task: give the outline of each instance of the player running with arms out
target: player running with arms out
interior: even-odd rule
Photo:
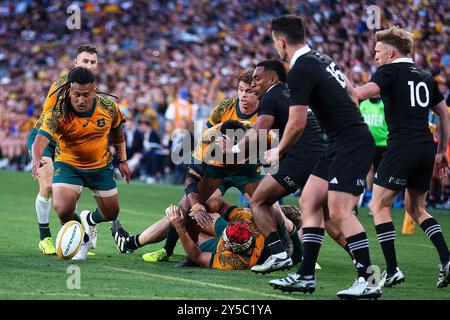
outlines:
[[[56,143],[52,138],[44,153],[42,165],[38,170],[38,175],[39,191],[35,203],[36,212],[38,220],[40,235],[39,250],[45,255],[52,255],[56,254],[55,244],[51,236],[49,220],[51,210],[53,165]],[[42,124],[45,113],[56,104],[56,94],[52,94],[62,85],[67,81],[67,73],[52,84],[49,90],[43,106],[42,114],[30,132],[28,140],[28,152],[32,161],[32,155],[31,148],[34,141]],[[97,60],[97,51],[95,47],[90,45],[80,45],[77,50],[77,55],[74,61],[74,67],[84,67],[96,74],[98,63]],[[96,246],[96,240],[94,237],[94,247]]]
[[[285,278],[269,281],[277,289],[289,291],[314,292],[316,284],[314,268],[324,236],[324,228],[320,226],[323,219],[322,204],[327,201],[331,220],[335,222],[344,235],[348,246],[356,261],[357,279],[350,288],[337,293],[338,297],[351,299],[370,298],[378,298],[382,293],[377,283],[371,283],[371,264],[368,239],[363,227],[352,212],[359,196],[363,192],[365,178],[371,166],[375,150],[374,141],[359,111],[348,92],[341,72],[336,64],[327,56],[309,48],[306,44],[303,20],[296,16],[283,16],[272,20],[272,37],[277,51],[282,60],[289,61],[291,67],[287,79],[290,95],[289,119],[279,146],[266,152],[266,160],[272,163],[278,161],[278,157],[284,157],[288,151],[301,135],[306,125],[308,108],[311,108],[329,139],[326,156],[320,159],[307,181],[300,200],[303,213],[303,236],[304,258],[297,272]]]
[[[397,26],[376,33],[375,59],[379,67],[367,84],[356,88],[350,88],[355,97],[361,100],[380,94],[385,106],[385,117],[389,132],[387,148],[375,176],[371,210],[373,214],[377,235],[388,267],[383,273],[381,282],[386,288],[404,281],[404,275],[398,267],[395,248],[395,231],[390,212],[391,205],[398,193],[406,189],[405,208],[415,222],[419,224],[438,251],[440,262],[440,267],[437,284],[437,288],[448,287],[450,271],[450,254],[440,225],[425,209],[424,205],[433,172],[436,176],[448,171],[448,160],[446,151],[449,137],[449,116],[444,98],[439,90],[438,85],[430,73],[418,68],[410,57],[413,49],[413,35]],[[432,136],[428,127],[428,116],[431,107],[440,119],[439,134],[440,138],[436,153]]]
[[[78,67],[69,72],[67,81],[59,88],[56,105],[45,114],[42,124],[32,148],[33,161],[32,174],[35,179],[39,176],[39,169],[43,162],[44,151],[53,137],[57,143],[54,166],[55,167],[52,184],[54,207],[62,223],[78,218],[87,232],[101,222],[114,220],[118,216],[119,208],[117,189],[116,184],[113,178],[112,156],[108,143],[108,136],[112,140],[119,164],[118,168],[128,184],[130,177],[130,172],[126,160],[125,138],[122,130],[123,116],[115,102],[103,96],[96,94],[94,74],[84,67]],[[80,217],[74,216],[75,207],[84,185],[90,188],[97,203],[98,208],[92,212],[86,210],[80,213]],[[92,248],[92,241],[86,233],[84,243],[73,260],[85,260],[88,250]]]

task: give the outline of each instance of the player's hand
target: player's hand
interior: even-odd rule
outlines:
[[[172,204],[165,210],[166,216],[175,228],[177,228],[181,226],[183,226],[183,218],[181,212],[177,206]]]
[[[269,150],[264,153],[264,159],[269,165],[273,165],[279,162],[280,154],[279,156],[279,151],[278,147],[276,147]]]
[[[434,166],[433,177],[438,179],[442,179],[446,177],[448,173],[449,166],[449,162],[447,154],[445,152],[443,153],[437,153],[435,157],[435,162]]]
[[[124,162],[119,162],[118,168],[121,174],[122,178],[123,178],[126,180],[127,184],[129,184],[131,176],[131,171],[126,161]]]
[[[213,220],[209,214],[207,212],[203,210],[199,210],[199,211],[192,212],[188,215],[197,222],[200,226],[200,227],[205,229],[207,228],[211,228],[213,225]]]
[[[42,160],[36,161],[32,161],[32,175],[35,181],[36,180],[39,178],[39,172],[38,174],[39,168],[40,168],[46,164],[46,161]]]

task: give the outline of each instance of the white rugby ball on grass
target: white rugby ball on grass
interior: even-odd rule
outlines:
[[[77,254],[81,246],[83,240],[84,234],[84,230],[82,225],[78,221],[72,220],[63,225],[59,231],[57,236],[56,243],[56,248],[57,254],[62,260],[70,259]]]

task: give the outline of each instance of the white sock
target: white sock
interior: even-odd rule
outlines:
[[[39,224],[48,224],[51,210],[52,199],[51,198],[47,199],[38,194],[36,198],[35,205],[37,215]]]

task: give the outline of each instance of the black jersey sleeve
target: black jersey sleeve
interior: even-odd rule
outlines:
[[[385,90],[390,86],[392,79],[392,68],[389,67],[389,65],[385,65],[387,66],[382,66],[374,73],[369,81],[369,82],[373,82],[378,85],[378,86],[381,90]]]
[[[314,70],[314,63],[303,63],[300,68],[295,65],[292,70],[288,74],[287,80],[290,93],[290,105],[309,105],[312,93],[317,82]]]
[[[276,114],[276,108],[277,102],[274,96],[270,94],[266,94],[261,100],[259,105],[258,112],[259,115],[268,115],[275,116]]]
[[[439,88],[437,81],[434,79],[432,79],[433,93],[432,98],[433,96],[431,103],[432,101],[431,106],[433,107],[438,104],[445,99]]]

